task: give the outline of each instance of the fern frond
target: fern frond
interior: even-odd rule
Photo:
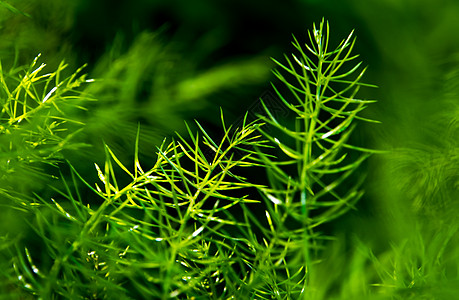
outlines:
[[[284,87],[273,86],[276,93],[289,111],[294,122],[279,120],[267,105],[263,104],[267,115],[259,117],[273,128],[275,133],[262,130],[263,135],[277,147],[285,158],[273,159],[266,156],[261,152],[261,158],[267,167],[272,189],[267,191],[282,202],[287,198],[300,200],[304,219],[308,227],[316,227],[314,223],[326,216],[328,221],[340,214],[331,214],[322,208],[330,205],[334,211],[338,206],[343,210],[349,209],[357,196],[356,187],[348,184],[346,180],[349,176],[368,156],[373,150],[356,147],[350,144],[349,139],[356,119],[361,119],[360,114],[366,105],[375,101],[356,98],[357,93],[362,86],[373,86],[360,81],[366,69],[361,69],[362,62],[353,62],[359,55],[353,55],[352,51],[355,43],[352,32],[332,51],[329,44],[329,23],[322,20],[319,26],[314,25],[309,34],[310,44],[301,45],[295,37],[293,44],[298,53],[285,57],[286,63],[274,60],[279,67],[274,73]],[[346,185],[347,194],[340,196],[337,188]],[[286,171],[288,166],[296,166],[296,172]],[[350,152],[364,152],[358,159]],[[279,181],[283,183],[283,188],[279,188]],[[290,188],[286,188],[287,182]]]
[[[352,32],[333,50],[329,42],[329,24],[323,20],[317,27],[314,23],[313,30],[309,32],[309,43],[303,45],[294,37],[293,45],[297,52],[285,57],[285,63],[272,59],[280,67],[273,72],[281,84],[273,84],[273,88],[280,102],[289,113],[287,117],[279,116],[261,99],[266,114],[258,116],[268,125],[259,130],[272,146],[277,147],[277,152],[268,152],[276,157],[268,156],[266,151],[259,150],[259,160],[266,168],[269,187],[260,190],[267,209],[265,221],[261,221],[249,211],[244,211],[263,233],[265,244],[259,244],[258,252],[268,255],[259,261],[257,267],[261,272],[268,271],[267,279],[276,278],[275,283],[266,282],[255,293],[260,297],[270,294],[279,299],[298,298],[303,297],[308,284],[309,270],[314,260],[314,254],[320,247],[320,241],[326,237],[318,233],[320,225],[337,218],[350,209],[354,209],[355,204],[364,194],[359,188],[362,182],[354,173],[368,156],[374,151],[352,145],[349,140],[357,119],[375,122],[360,116],[362,109],[375,101],[357,98],[357,93],[361,87],[374,87],[361,81],[366,69],[361,67],[362,63],[357,61],[358,55],[351,54],[356,42]],[[266,261],[270,263],[271,267],[265,267]]]
[[[38,170],[39,166],[37,163],[48,164],[54,164],[61,158],[60,153],[66,149],[76,149],[85,145],[71,141],[78,132],[83,124],[78,120],[70,115],[74,109],[81,109],[81,101],[92,99],[81,90],[80,86],[93,80],[87,79],[85,75],[80,75],[83,67],[75,71],[72,75],[65,77],[61,74],[67,66],[63,61],[54,72],[43,74],[46,64],[38,64],[40,56],[39,54],[29,66],[20,67],[5,71],[0,64],[0,170],[1,174],[5,174],[11,179],[23,172],[34,173],[30,170]]]

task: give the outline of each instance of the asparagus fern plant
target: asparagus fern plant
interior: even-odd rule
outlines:
[[[2,204],[21,211],[34,233],[26,236],[13,237],[7,233],[2,235],[2,290],[18,297],[34,296],[43,299],[203,299],[303,299],[315,294],[308,286],[321,250],[328,236],[320,234],[321,225],[338,217],[353,207],[363,194],[360,188],[361,180],[354,174],[361,164],[373,151],[352,145],[349,140],[357,120],[370,121],[359,114],[372,100],[357,99],[357,92],[363,86],[372,86],[361,82],[365,70],[352,52],[355,42],[353,32],[334,49],[329,43],[329,25],[323,21],[309,32],[309,42],[303,45],[294,37],[295,54],[285,56],[285,63],[275,60],[279,69],[273,72],[280,81],[273,86],[281,105],[288,111],[287,118],[281,118],[261,99],[265,112],[255,120],[249,120],[247,113],[240,127],[227,126],[222,115],[223,138],[216,140],[197,121],[197,131],[188,126],[188,135],[165,141],[155,149],[157,160],[152,162],[139,161],[139,133],[134,147],[134,161],[130,166],[123,163],[109,145],[105,145],[106,159],[104,165],[93,164],[100,182],[92,183],[78,173],[78,166],[70,166],[69,176],[62,176],[63,188],[54,188],[54,197],[46,198],[37,194],[14,202],[9,198],[2,199]],[[27,121],[40,109],[46,112],[34,131],[24,131],[21,142],[31,153],[30,157],[40,154],[44,162],[49,161],[73,135],[61,137],[51,131],[67,118],[53,114],[74,96],[62,96],[87,80],[73,76],[62,82],[59,75],[63,64],[56,73],[37,76],[42,67],[29,69],[19,82],[18,88],[11,92],[2,75],[2,109],[1,130],[6,134],[20,127],[21,120]],[[242,175],[244,168],[256,169],[266,180]],[[2,158],[2,167],[9,168],[12,159]],[[33,146],[42,142],[48,145],[45,152]],[[46,84],[40,93],[36,90],[39,80]]]
[[[21,181],[23,188],[26,183],[20,178],[28,173],[38,178],[47,176],[43,169],[43,164],[55,165],[63,159],[62,151],[76,149],[84,145],[72,141],[73,137],[81,130],[82,122],[68,116],[76,108],[84,109],[81,103],[88,99],[79,88],[82,84],[93,81],[86,79],[86,75],[80,75],[82,67],[69,76],[64,75],[67,66],[63,61],[54,72],[43,74],[46,64],[38,64],[40,54],[33,61],[30,66],[13,67],[8,71],[4,71],[0,63],[0,102],[1,106],[0,117],[0,159],[0,181],[3,187],[0,191],[5,192],[8,186],[13,190],[20,187],[16,183]]]

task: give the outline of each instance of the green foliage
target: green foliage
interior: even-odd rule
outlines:
[[[397,149],[387,154],[385,158],[388,167],[386,172],[390,170],[386,186],[397,186],[402,193],[403,201],[395,197],[387,201],[386,209],[392,215],[398,216],[393,220],[403,219],[403,222],[397,222],[393,224],[391,247],[378,254],[368,246],[359,245],[360,249],[371,262],[377,273],[377,291],[383,295],[392,295],[394,299],[446,299],[455,298],[458,292],[457,288],[459,280],[457,265],[458,257],[458,207],[457,203],[459,170],[458,166],[457,117],[457,62],[454,70],[447,73],[444,79],[444,86],[438,96],[438,104],[449,109],[441,114],[434,114],[427,120],[433,124],[434,132],[424,132],[425,142],[418,142],[414,146]]]
[[[274,86],[278,96],[286,107],[294,115],[289,117],[295,122],[283,123],[278,121],[274,113],[263,103],[268,116],[261,118],[276,129],[273,133],[263,132],[265,136],[285,154],[285,159],[271,159],[261,153],[263,161],[268,168],[268,176],[271,189],[266,191],[274,202],[291,203],[293,199],[302,199],[297,203],[287,205],[287,210],[298,210],[291,215],[311,229],[339,216],[352,207],[362,195],[357,184],[353,186],[345,182],[349,177],[368,156],[373,151],[348,144],[349,137],[355,127],[354,121],[360,119],[371,121],[358,115],[373,100],[362,100],[355,97],[361,86],[370,86],[359,81],[366,69],[359,71],[360,63],[352,64],[359,55],[350,55],[356,39],[352,40],[352,33],[335,49],[329,50],[329,24],[322,22],[319,28],[315,27],[309,34],[311,46],[303,46],[295,39],[293,45],[298,51],[299,58],[293,54],[291,58],[286,56],[286,65],[276,62],[283,72],[275,71],[276,76],[288,89],[289,95],[283,94]],[[362,156],[355,158],[348,152],[352,151],[363,152]],[[346,186],[346,194],[341,196],[338,191],[339,186]],[[283,169],[290,166],[294,173],[287,172]],[[292,129],[287,125],[293,124]]]
[[[26,16],[30,17],[30,15],[19,10],[10,4],[4,1],[0,1],[0,5],[6,8],[12,12],[15,13],[22,14]]]
[[[79,104],[88,98],[78,89],[81,84],[91,81],[86,79],[86,75],[80,76],[81,68],[70,76],[64,77],[63,71],[67,66],[63,61],[55,72],[43,74],[44,64],[37,65],[40,54],[34,60],[30,66],[22,67],[14,67],[8,71],[4,71],[0,65],[0,102],[2,109],[0,113],[0,160],[0,181],[4,187],[9,183],[17,182],[21,177],[33,172],[40,176],[44,174],[39,172],[42,164],[54,165],[63,159],[62,151],[68,149],[76,149],[82,145],[70,141],[79,130],[74,125],[81,127],[81,122],[70,117],[72,108],[82,108]]]
[[[55,72],[42,74],[44,65],[37,66],[38,56],[29,67],[13,67],[7,72],[0,69],[0,99],[2,106],[0,118],[0,204],[2,208],[0,230],[0,295],[15,299],[325,299],[392,299],[451,297],[458,279],[457,225],[420,222],[417,217],[399,222],[411,235],[393,235],[391,245],[373,249],[374,240],[352,237],[349,247],[347,238],[337,235],[325,226],[338,220],[357,207],[357,203],[363,196],[363,162],[373,153],[388,153],[363,148],[350,135],[364,122],[377,122],[362,116],[362,111],[374,101],[356,97],[361,87],[374,87],[361,81],[365,70],[352,52],[355,44],[353,32],[336,47],[332,47],[328,23],[323,21],[309,32],[309,42],[303,45],[294,37],[295,54],[285,56],[285,62],[274,60],[278,67],[274,74],[278,81],[272,85],[279,102],[274,105],[266,99],[260,99],[264,112],[251,121],[247,112],[239,125],[227,125],[221,111],[220,117],[223,134],[218,140],[199,122],[158,143],[141,143],[152,133],[128,118],[134,113],[142,120],[155,109],[155,101],[134,102],[146,81],[156,88],[149,97],[171,99],[178,94],[175,106],[193,103],[218,89],[229,87],[227,81],[247,71],[242,67],[221,66],[195,76],[167,77],[167,66],[159,64],[160,58],[171,58],[154,36],[145,33],[125,55],[112,54],[100,66],[106,76],[86,89],[81,84],[93,81],[79,75],[81,68],[69,76],[64,76],[65,63],[61,63]],[[456,184],[454,170],[440,168],[405,179],[408,184],[423,185],[425,193],[408,191],[420,216],[428,215],[431,206],[419,204],[438,194],[428,178],[447,179],[445,184]],[[91,153],[95,182],[70,157],[84,145],[75,137],[90,141],[100,131],[107,137],[115,137],[119,130],[122,148],[108,138],[100,153]],[[394,204],[390,209],[402,214],[412,208]],[[411,162],[399,169],[399,174],[408,174],[413,168]],[[128,143],[126,132],[134,132],[134,143]],[[131,70],[139,55],[147,59]],[[419,155],[412,159],[415,165],[427,159]],[[89,103],[88,91],[101,102]],[[148,75],[149,65],[157,67],[157,73]],[[133,149],[132,155],[125,155],[126,143]],[[453,194],[447,194],[444,203],[452,203]],[[31,174],[39,180],[24,181]],[[106,125],[117,118],[119,122],[112,126]],[[106,157],[103,165],[97,160],[101,156]],[[47,191],[37,182],[48,184]],[[441,208],[431,215],[442,215]]]
[[[84,109],[79,105],[91,99],[81,91],[80,85],[93,81],[86,79],[86,75],[80,75],[81,68],[69,76],[65,75],[66,64],[62,62],[56,71],[43,74],[46,66],[44,63],[38,65],[39,54],[29,66],[12,67],[9,71],[3,70],[0,64],[0,101],[1,105],[0,120],[0,204],[2,208],[0,215],[1,220],[2,250],[6,249],[11,243],[15,243],[23,233],[25,219],[35,208],[35,201],[30,193],[40,191],[47,182],[53,177],[50,168],[58,165],[64,158],[63,152],[77,150],[85,145],[72,140],[82,129],[82,122],[73,118],[75,110]],[[4,261],[9,264],[8,270],[12,267],[10,259]]]
[[[273,146],[281,150],[274,158],[259,149],[260,161],[267,170],[268,187],[261,190],[266,207],[266,216],[268,224],[257,222],[251,213],[247,212],[260,228],[268,242],[264,250],[268,255],[262,263],[266,266],[270,278],[279,278],[269,283],[269,289],[277,294],[278,298],[298,298],[308,294],[308,284],[309,270],[317,256],[311,257],[310,252],[315,251],[321,246],[320,240],[326,238],[315,232],[320,225],[333,220],[352,208],[356,202],[363,194],[359,189],[360,180],[348,182],[352,174],[372,151],[351,145],[348,140],[356,119],[364,119],[357,115],[372,101],[359,99],[355,97],[360,87],[369,85],[359,82],[365,70],[358,71],[360,64],[351,62],[358,57],[351,54],[355,40],[352,40],[352,33],[334,49],[329,50],[329,26],[323,20],[317,28],[314,24],[313,30],[309,33],[310,43],[303,46],[295,38],[293,44],[299,54],[285,57],[285,64],[276,61],[281,70],[274,73],[286,89],[284,94],[274,85],[275,90],[289,114],[288,120],[278,120],[273,110],[263,103],[267,116],[260,116],[269,125],[267,130],[260,130]],[[260,297],[267,296],[267,290],[261,290],[256,294]],[[364,152],[361,156],[353,157],[352,152]]]
[[[101,138],[118,154],[123,162],[130,160],[131,146],[135,141],[138,121],[142,123],[140,154],[150,159],[156,159],[146,150],[159,144],[165,136],[169,136],[176,132],[186,135],[186,128],[183,121],[187,114],[196,115],[211,105],[211,97],[219,93],[233,94],[236,89],[249,86],[266,80],[270,70],[269,63],[257,57],[244,59],[202,70],[198,69],[199,58],[193,53],[193,49],[186,49],[188,56],[184,57],[180,50],[184,47],[176,41],[169,40],[160,32],[141,32],[126,50],[123,35],[118,35],[109,50],[99,61],[93,71],[93,76],[102,79],[89,87],[88,92],[99,100],[92,104],[85,119],[87,142],[93,145],[103,154],[105,150],[99,146]],[[219,123],[218,113],[213,122]],[[99,155],[101,161],[104,155]]]

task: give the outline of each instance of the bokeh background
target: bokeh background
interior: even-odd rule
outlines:
[[[408,239],[415,233],[419,222],[429,229],[457,225],[459,178],[458,122],[459,115],[459,0],[289,0],[285,1],[199,0],[192,1],[118,0],[77,0],[71,1],[49,0],[9,0],[10,4],[23,13],[15,13],[5,6],[0,6],[0,58],[4,68],[15,63],[28,64],[39,52],[51,70],[64,60],[70,65],[69,72],[87,63],[86,72],[97,81],[87,88],[98,101],[90,104],[83,118],[87,126],[80,138],[92,146],[68,155],[70,161],[78,164],[79,171],[87,178],[95,178],[93,163],[104,161],[103,142],[107,143],[126,161],[130,161],[137,129],[141,124],[141,154],[145,162],[154,157],[154,148],[163,138],[185,130],[184,122],[197,119],[218,135],[220,122],[219,107],[223,108],[228,123],[235,122],[261,97],[270,91],[272,57],[282,59],[283,54],[291,51],[291,34],[306,43],[308,29],[325,18],[330,23],[332,42],[336,44],[354,29],[357,37],[356,52],[368,67],[365,79],[380,88],[361,90],[360,97],[379,100],[364,112],[366,116],[380,120],[381,124],[361,124],[354,139],[362,146],[390,151],[386,154],[374,156],[366,166],[366,195],[359,205],[359,210],[351,213],[334,223],[330,231],[347,236],[356,235],[374,245],[379,253],[389,248],[390,243]],[[457,236],[448,246],[457,254]]]

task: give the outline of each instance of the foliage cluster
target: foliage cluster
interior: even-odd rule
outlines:
[[[102,126],[124,111],[135,97],[135,86],[142,83],[143,78],[134,78],[127,67],[131,59],[151,44],[151,36],[143,36],[128,55],[106,62],[111,71],[107,79],[89,80],[79,70],[64,76],[65,63],[61,63],[54,72],[43,74],[44,64],[38,65],[39,56],[27,67],[13,65],[8,71],[0,69],[0,203],[1,209],[0,248],[0,297],[7,299],[167,299],[171,298],[194,299],[377,299],[390,297],[395,299],[452,298],[459,279],[456,215],[443,220],[444,210],[455,211],[454,202],[458,185],[456,169],[447,163],[457,161],[457,144],[447,143],[433,152],[425,149],[413,154],[413,150],[396,151],[400,161],[394,160],[396,172],[409,175],[397,183],[411,196],[416,214],[399,229],[414,234],[391,237],[392,245],[374,248],[372,239],[344,238],[327,232],[327,223],[338,222],[345,213],[356,210],[358,200],[363,197],[364,161],[373,153],[383,156],[392,154],[368,149],[354,143],[351,135],[362,122],[376,122],[363,116],[362,111],[374,101],[357,98],[357,92],[363,87],[374,87],[361,81],[365,70],[352,52],[355,42],[352,33],[334,48],[331,44],[328,22],[322,21],[308,32],[309,42],[304,44],[294,37],[295,53],[274,61],[278,68],[273,72],[279,81],[272,85],[278,101],[275,107],[265,99],[259,99],[264,111],[252,120],[247,112],[239,124],[228,125],[220,113],[222,135],[218,139],[198,121],[195,126],[188,125],[173,138],[142,144],[147,137],[141,124],[135,127],[126,120],[118,124],[129,124],[134,137],[117,137],[133,148],[133,155],[125,155],[123,147],[113,147],[110,139],[103,146],[85,150]],[[199,84],[219,74],[213,88],[225,85],[228,69],[224,67],[202,75],[192,82],[175,78],[173,95],[180,92],[194,99],[206,94],[211,87]],[[81,172],[73,153],[85,152],[93,155],[94,177]],[[401,205],[394,198],[385,209],[402,220],[414,208]],[[170,92],[160,76],[148,77],[163,95]],[[425,216],[443,219],[434,225],[420,221]],[[457,121],[450,124],[449,136],[457,133]],[[114,102],[114,110],[98,116]],[[123,81],[132,80],[124,89],[118,84]],[[158,65],[152,54],[147,64]],[[118,95],[125,100],[117,103],[112,95]],[[102,156],[93,151],[103,152],[104,163],[97,161]],[[419,170],[428,162],[434,167]],[[155,153],[142,158],[146,150]],[[160,46],[154,53],[162,54]]]

